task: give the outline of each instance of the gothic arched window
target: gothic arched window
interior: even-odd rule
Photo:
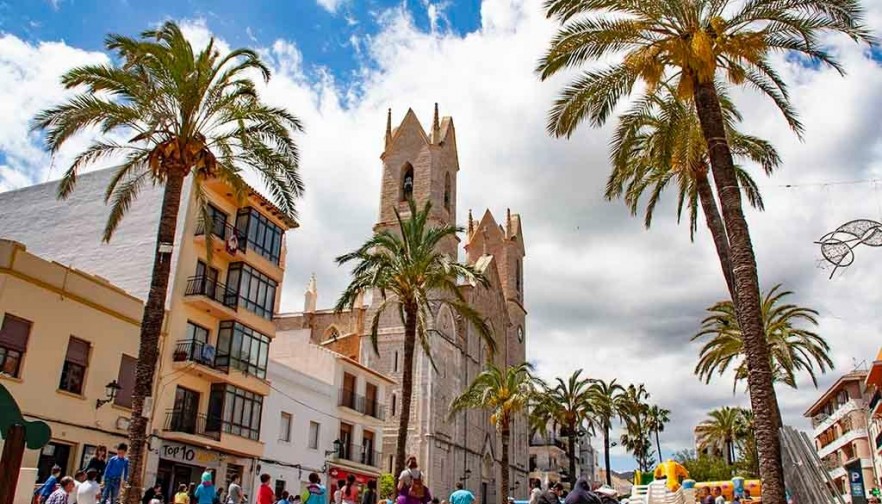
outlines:
[[[522,289],[522,268],[521,261],[519,258],[516,262],[516,273],[515,271],[516,279],[516,292],[521,295]]]
[[[451,205],[451,181],[449,172],[445,174],[444,191],[444,206],[449,213]]]
[[[407,201],[413,198],[414,180],[414,171],[412,166],[408,162],[405,167],[402,179],[401,201]]]

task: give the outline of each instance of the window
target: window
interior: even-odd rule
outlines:
[[[318,449],[319,445],[320,433],[320,424],[314,421],[310,421],[309,430],[308,447],[311,449]]]
[[[22,318],[6,313],[3,318],[2,325],[0,328],[0,373],[15,377],[20,377],[22,357],[25,352],[29,338],[29,334],[32,326],[31,322]]]
[[[79,465],[77,467],[81,468],[85,468],[90,460],[96,454],[97,450],[97,446],[94,445],[84,444],[82,454]]]
[[[450,172],[445,173],[444,190],[444,198],[443,202],[444,204],[444,208],[449,212],[451,208],[451,183]]]
[[[401,201],[407,201],[413,198],[414,182],[414,171],[412,166],[408,162],[405,167],[402,179],[402,184]]]
[[[282,411],[280,420],[279,441],[290,442],[291,440],[291,432],[292,418],[291,414]]]
[[[522,291],[522,268],[521,259],[517,259],[515,265],[516,263],[516,270],[515,274],[516,278],[516,291],[519,295]]]
[[[231,385],[213,384],[209,398],[207,426],[205,431],[216,431],[218,427],[222,427],[225,432],[255,440],[259,439],[259,435],[263,403],[263,396]]]
[[[240,233],[246,237],[247,247],[275,264],[279,264],[280,260],[283,232],[281,228],[272,222],[264,215],[255,209],[251,208],[244,208],[238,212],[236,226]]]
[[[88,365],[88,360],[90,348],[89,342],[71,336],[68,344],[66,356],[62,371],[59,389],[65,391],[75,394],[81,395],[82,393],[85,376]]]
[[[195,341],[205,344],[208,340],[209,330],[203,327],[188,320],[187,324],[186,333],[186,339],[189,341]]]
[[[391,413],[393,417],[397,414],[397,396],[396,394],[392,394],[391,403]]]
[[[238,304],[260,316],[268,320],[272,320],[274,311],[277,282],[255,269],[244,263],[238,262],[230,265],[227,277],[228,291],[234,297],[238,297]]]
[[[340,332],[334,325],[327,330],[326,335],[326,341],[329,340],[336,341],[340,336]]]
[[[135,383],[137,358],[123,354],[121,358],[117,382],[122,387],[118,390],[114,400],[114,404],[127,408],[132,408],[132,396]]]
[[[269,337],[238,322],[229,320],[220,322],[218,333],[218,341],[215,360],[215,366],[238,369],[244,373],[254,375],[265,380],[268,355]]]
[[[227,214],[216,207],[214,205],[208,204],[207,212],[210,220],[212,234],[223,240],[226,239],[225,231],[227,220]]]
[[[398,372],[399,364],[399,353],[397,350],[394,352],[393,367],[393,372]]]

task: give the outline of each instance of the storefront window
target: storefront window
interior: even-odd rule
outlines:
[[[219,324],[217,350],[215,360],[216,366],[224,368],[234,368],[265,380],[268,356],[269,337],[240,323],[233,321],[224,321]]]

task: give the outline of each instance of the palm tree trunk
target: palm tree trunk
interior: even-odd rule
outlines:
[[[416,329],[416,308],[408,305],[404,309],[405,314],[404,329],[404,358],[402,374],[401,407],[399,422],[399,428],[396,445],[395,475],[396,481],[405,467],[406,449],[410,415],[413,384],[413,360],[415,347]]]
[[[575,426],[568,426],[569,432],[568,438],[569,470],[571,489],[575,487],[575,483],[577,479],[576,475],[575,446]]]
[[[658,461],[659,463],[663,462],[663,458],[661,449],[660,444],[660,440],[659,431],[657,428],[655,431],[656,444],[657,446]]]
[[[604,461],[606,473],[606,482],[608,486],[612,486],[611,472],[610,447],[610,440],[609,433],[610,429],[608,425],[604,425],[603,433],[604,451]]]
[[[696,175],[696,183],[700,201],[705,218],[706,224],[711,233],[727,286],[730,297],[735,302],[734,285],[730,255],[730,247],[726,234],[726,230],[709,182],[706,171],[699,171]]]
[[[171,252],[161,252],[157,250],[154,260],[151,284],[141,324],[140,341],[135,383],[132,396],[132,412],[129,430],[129,457],[130,463],[127,488],[123,490],[121,500],[128,504],[139,504],[142,493],[144,459],[148,419],[143,414],[145,399],[151,396],[155,370],[159,359],[158,346],[165,314],[165,308],[172,256]],[[157,235],[157,248],[164,244],[173,244],[175,235],[185,171],[181,169],[171,169],[165,183],[161,213]]]
[[[510,484],[509,455],[510,429],[509,420],[505,419],[500,432],[502,445],[501,450],[501,490],[499,502],[503,503],[507,503],[509,494]]]
[[[695,84],[694,97],[699,118],[708,147],[714,181],[721,205],[722,214],[730,246],[730,255],[735,291],[734,304],[743,336],[748,372],[748,385],[752,408],[756,415],[756,432],[760,458],[761,477],[763,481],[763,501],[768,504],[785,504],[784,483],[778,430],[777,401],[773,381],[769,351],[764,333],[760,301],[760,293],[756,263],[747,224],[742,211],[740,192],[731,152],[728,145],[718,96],[713,82]]]

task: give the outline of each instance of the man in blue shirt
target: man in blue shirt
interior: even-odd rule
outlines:
[[[473,493],[468,490],[464,489],[462,482],[456,482],[456,490],[449,496],[449,500],[450,504],[473,504],[475,497]]]
[[[108,504],[115,504],[117,500],[122,480],[127,479],[129,461],[126,457],[128,446],[124,443],[120,443],[117,447],[117,455],[110,459],[107,464],[104,473],[104,482],[105,486],[101,502]]]
[[[39,496],[39,501],[41,504],[45,502],[48,498],[56,489],[60,475],[61,477],[61,468],[56,465],[51,468],[51,474],[42,485],[36,490],[35,495]]]

